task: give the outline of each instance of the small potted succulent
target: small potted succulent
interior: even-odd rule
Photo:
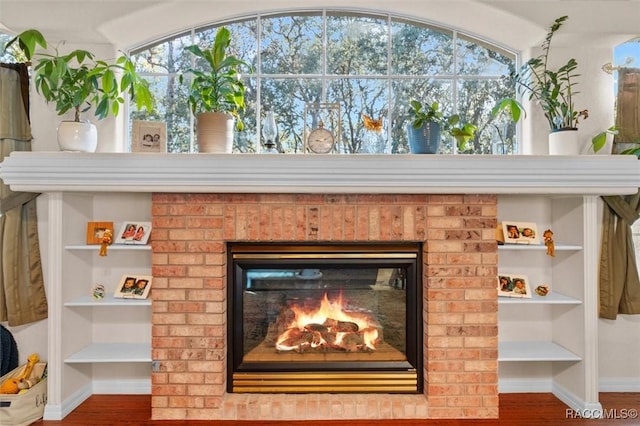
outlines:
[[[222,26],[217,32],[213,44],[209,49],[202,49],[196,45],[187,46],[186,49],[199,59],[204,61],[208,67],[206,71],[196,68],[187,70],[192,74],[189,90],[189,103],[197,121],[197,141],[200,152],[214,152],[231,153],[233,145],[234,130],[242,131],[244,126],[239,114],[245,110],[245,98],[246,87],[241,78],[240,69],[244,68],[250,71],[250,66],[227,51],[231,41],[230,31]],[[183,81],[182,74],[179,81]]]
[[[95,125],[81,118],[81,114],[93,108],[96,118],[101,119],[118,115],[121,106],[125,100],[123,95],[128,95],[135,101],[138,109],[153,110],[153,97],[149,89],[147,81],[136,72],[135,66],[128,56],[123,54],[112,61],[97,59],[94,54],[86,50],[77,49],[67,54],[61,54],[56,46],[52,52],[37,50],[38,46],[45,50],[49,47],[44,37],[38,30],[30,29],[19,34],[8,43],[4,50],[14,43],[18,43],[27,60],[32,61],[33,67],[33,77],[36,90],[49,103],[53,103],[57,112],[60,117],[69,111],[74,111],[74,121],[62,121],[58,128],[58,142],[62,150],[94,152],[97,146],[97,131]]]
[[[457,147],[458,151],[463,152],[466,148],[466,143],[475,136],[476,126],[469,123],[461,124],[459,115],[455,114],[446,117],[441,110],[438,103],[425,104],[413,98],[410,102],[409,114],[411,118],[411,123],[407,126],[408,138],[411,152],[419,154],[432,154],[437,153],[440,145],[442,132],[445,132],[456,139]]]

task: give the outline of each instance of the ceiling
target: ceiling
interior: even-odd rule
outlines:
[[[130,22],[132,16],[144,16],[145,11],[176,4],[185,10],[191,5],[223,6],[229,4],[227,0],[69,0],[0,0],[0,27],[11,32],[17,32],[29,28],[38,28],[51,39],[65,40],[69,42],[100,43],[111,43],[113,36],[103,29],[119,22]],[[640,34],[640,0],[448,0],[447,7],[460,8],[460,12],[454,9],[454,13],[464,13],[466,3],[477,3],[525,21],[545,31],[553,19],[566,14],[571,18],[565,26],[567,33],[582,34],[587,41],[596,37],[619,38],[621,42]],[[388,3],[382,0],[350,0],[349,5],[362,8],[385,9]],[[430,2],[444,4],[441,0],[400,0],[395,0],[392,5],[403,4],[426,11]],[[242,10],[264,10],[264,5],[257,0],[234,0],[233,5],[239,5]],[[268,7],[282,8],[300,5],[294,0],[268,0]],[[344,1],[329,1],[321,4],[343,6]],[[158,34],[162,34],[162,22],[149,23],[159,28]]]

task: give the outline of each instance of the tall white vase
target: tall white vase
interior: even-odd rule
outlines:
[[[549,145],[549,155],[581,155],[581,147],[579,139],[578,129],[565,129],[556,131],[550,133],[548,141]]]
[[[62,151],[69,151],[92,152],[96,151],[98,139],[96,126],[89,122],[62,121],[59,125],[57,131],[58,145]]]
[[[205,112],[197,115],[197,140],[199,152],[208,153],[231,153],[233,146],[235,121],[232,115],[220,112]]]

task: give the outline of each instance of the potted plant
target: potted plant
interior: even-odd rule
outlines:
[[[526,111],[523,105],[515,99],[511,98],[505,98],[498,101],[491,111],[491,116],[495,119],[503,115],[507,116],[507,119],[515,123],[526,117]],[[514,142],[515,136],[509,139],[507,137],[507,131],[506,126],[501,130],[499,125],[494,122],[492,124],[494,127],[498,140],[494,142],[494,146],[492,146],[492,151],[496,154],[505,154],[508,152],[509,144],[512,151],[514,150]]]
[[[240,68],[244,67],[250,71],[250,65],[227,52],[231,41],[231,34],[227,28],[221,27],[217,32],[212,47],[204,50],[195,44],[185,48],[198,58],[205,61],[209,69],[205,71],[193,68],[188,70],[192,75],[189,91],[189,101],[191,108],[197,119],[197,140],[200,152],[232,152],[234,128],[241,132],[244,126],[239,114],[244,111],[246,87],[241,79]],[[179,81],[183,81],[182,74]]]
[[[33,77],[36,90],[49,103],[54,103],[57,114],[61,116],[70,111],[74,111],[74,121],[62,121],[58,128],[58,143],[62,150],[94,152],[97,146],[97,131],[94,124],[81,120],[81,114],[94,107],[97,119],[104,119],[111,115],[117,116],[124,101],[123,94],[129,94],[139,109],[145,108],[150,111],[153,107],[153,97],[146,81],[135,71],[135,66],[128,56],[122,55],[110,62],[96,58],[94,54],[86,50],[77,49],[67,54],[60,54],[57,47],[50,53],[46,51],[36,51],[37,46],[47,50],[47,42],[41,33],[33,28],[19,34],[8,43],[7,47],[16,42],[28,60],[33,62]]]
[[[580,151],[578,143],[577,127],[579,120],[588,118],[588,110],[578,110],[575,106],[573,97],[578,93],[575,88],[577,84],[576,80],[579,75],[577,71],[578,63],[574,58],[570,58],[565,64],[556,69],[551,69],[548,64],[551,43],[554,35],[567,20],[569,16],[563,16],[556,19],[550,28],[541,47],[543,52],[538,56],[530,59],[520,68],[519,72],[512,75],[519,93],[528,94],[530,100],[539,105],[542,110],[550,128],[550,153],[568,154],[572,153],[576,154]],[[575,152],[566,146],[571,141],[575,146]]]
[[[458,151],[463,152],[466,148],[466,144],[470,139],[474,137],[477,127],[471,123],[461,124],[459,115],[455,114],[447,116],[441,111],[437,102],[424,105],[418,100],[412,99],[410,102],[409,114],[412,120],[409,126],[407,126],[408,138],[411,152],[421,154],[432,154],[437,153],[441,139],[441,135],[443,131],[454,137],[456,140]]]

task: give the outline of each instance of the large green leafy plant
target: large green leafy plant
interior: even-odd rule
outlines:
[[[57,114],[62,115],[71,110],[74,110],[74,120],[79,122],[81,113],[95,106],[95,114],[98,119],[103,119],[111,115],[116,116],[125,100],[123,95],[128,94],[136,103],[138,109],[153,110],[153,97],[148,86],[148,82],[136,72],[135,66],[128,56],[123,54],[111,62],[95,58],[94,54],[86,50],[77,49],[67,54],[60,54],[57,47],[51,52],[37,50],[38,46],[45,50],[49,46],[42,34],[33,28],[19,34],[8,43],[5,49],[14,43],[18,43],[26,58],[33,63],[35,90],[49,102],[54,103]]]
[[[589,111],[576,109],[573,98],[578,92],[576,88],[578,74],[577,70],[578,64],[574,58],[569,59],[565,64],[554,70],[549,67],[549,56],[551,44],[554,35],[567,20],[569,16],[563,16],[556,19],[549,29],[542,46],[542,53],[538,56],[528,60],[513,77],[519,93],[528,94],[529,98],[541,107],[552,131],[577,127],[579,119],[586,119]]]
[[[208,49],[202,49],[196,45],[187,46],[186,49],[198,58],[204,60],[208,66],[208,70],[204,71],[195,67],[188,70],[192,75],[189,91],[189,102],[193,113],[206,112],[223,112],[233,115],[236,119],[236,128],[241,131],[244,127],[239,115],[245,108],[245,97],[246,87],[242,80],[240,71],[242,67],[248,71],[252,68],[245,62],[227,52],[231,41],[230,31],[222,26],[217,32],[212,46]],[[182,74],[179,81],[183,81]]]
[[[434,102],[430,104],[425,104],[415,99],[410,100],[409,114],[413,128],[418,129],[422,127],[426,122],[434,122],[440,125],[441,129],[456,139],[458,151],[464,151],[466,148],[466,143],[475,136],[477,127],[470,123],[461,124],[460,115],[456,114],[447,116],[441,111],[438,103]]]

